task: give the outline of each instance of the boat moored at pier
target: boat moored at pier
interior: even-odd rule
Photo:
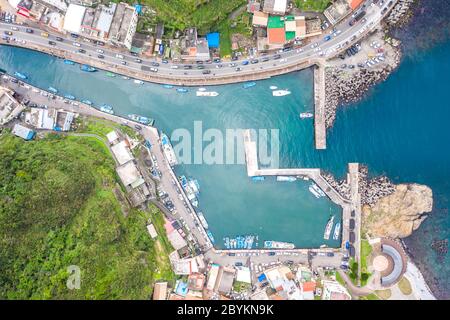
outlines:
[[[80,68],[82,71],[89,72],[96,72],[97,70],[97,69],[91,66],[84,64],[80,66]]]
[[[196,94],[196,96],[201,96],[210,97],[214,97],[219,95],[219,93],[215,91],[197,91]]]
[[[247,82],[243,84],[243,88],[246,89],[256,86],[256,82]]]
[[[153,126],[154,122],[154,119],[134,114],[129,114],[128,117],[132,120],[140,123],[144,125],[146,125]]]
[[[75,62],[70,60],[65,59],[64,62],[64,64],[71,65],[75,65]]]
[[[293,176],[277,176],[276,180],[280,182],[293,182],[297,180],[297,178]]]
[[[339,222],[337,222],[335,226],[333,236],[333,240],[338,240],[338,239],[340,235],[341,227],[341,223]]]
[[[313,118],[314,115],[312,113],[306,112],[304,113],[300,113],[300,118],[303,119]]]
[[[167,135],[162,132],[161,133],[160,137],[161,139],[161,145],[165,156],[168,162],[171,167],[178,164],[178,161],[172,145]]]
[[[276,97],[287,96],[285,95],[289,95],[292,93],[288,90],[274,90],[273,92],[272,90],[272,95]]]
[[[264,241],[264,248],[267,249],[294,249],[295,247],[296,246],[292,243],[285,242],[273,241],[269,240],[271,241]]]
[[[325,228],[324,235],[324,240],[329,240],[331,233],[334,222],[334,214],[328,221]]]
[[[202,212],[198,212],[197,215],[202,225],[206,230],[207,228],[208,230],[209,226]]]
[[[110,106],[105,104],[101,106],[100,109],[103,112],[110,114],[114,114],[113,108]]]
[[[28,79],[28,76],[24,74],[19,72],[15,72],[14,75],[14,76],[20,79],[24,80]]]

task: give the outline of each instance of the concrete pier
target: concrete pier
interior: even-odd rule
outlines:
[[[355,235],[355,240],[353,244],[355,251],[355,259],[358,263],[358,268],[359,280],[361,277],[361,265],[360,261],[361,243],[361,200],[359,190],[359,163],[349,163],[348,167],[349,169],[348,178],[348,182],[350,186],[351,196],[351,208],[354,213],[354,217],[352,217],[355,221],[355,228],[353,231]]]
[[[314,119],[315,141],[315,145],[316,149],[321,150],[326,149],[326,129],[325,106],[325,99],[326,95],[325,88],[325,67],[319,63],[314,70],[314,96],[315,106]]]
[[[335,189],[327,181],[321,174],[321,170],[317,168],[291,168],[259,169],[257,151],[257,146],[256,141],[252,140],[250,130],[244,130],[244,147],[246,155],[247,167],[247,173],[249,177],[262,176],[306,176],[315,182],[332,201],[342,207],[347,207],[350,211],[350,201],[346,199]]]

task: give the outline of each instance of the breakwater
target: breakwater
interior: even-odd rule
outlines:
[[[398,66],[401,60],[401,50],[395,50],[395,54],[391,63],[387,64],[382,68],[376,69],[369,69],[363,68],[356,70],[349,71],[341,69],[340,67],[327,67],[325,73],[325,92],[326,99],[325,102],[325,116],[327,129],[328,128],[332,127],[336,117],[336,111],[339,106],[355,103],[361,100],[371,87],[386,80],[389,76]]]

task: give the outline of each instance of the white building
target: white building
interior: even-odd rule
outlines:
[[[26,108],[22,104],[18,103],[18,102],[13,96],[14,92],[11,90],[0,86],[0,124],[4,124],[19,116],[19,114]]]
[[[86,10],[86,7],[74,4],[70,4],[68,7],[65,17],[64,22],[63,29],[68,32],[77,34],[81,32],[81,27]]]
[[[134,159],[134,158],[125,140],[124,140],[120,142],[111,147],[111,150],[115,157],[120,166],[121,165],[122,165]]]
[[[116,8],[111,27],[109,33],[109,41],[113,44],[118,46],[122,46],[130,50],[131,49],[132,41],[134,35],[136,31],[138,19],[138,14],[136,8],[125,3],[119,3]]]

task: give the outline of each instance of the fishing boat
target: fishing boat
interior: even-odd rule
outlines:
[[[105,104],[101,106],[100,109],[103,112],[110,114],[114,114],[113,108],[110,106]]]
[[[173,166],[178,164],[178,160],[177,159],[171,143],[170,140],[167,135],[162,132],[161,133],[161,143],[164,154],[170,166]]]
[[[75,65],[75,62],[70,60],[66,60],[68,59],[64,60],[64,64],[71,65]]]
[[[53,87],[49,87],[48,90],[50,92],[56,94],[58,93],[58,90],[57,89]]]
[[[188,89],[184,88],[177,88],[176,91],[180,93],[187,93],[188,91]]]
[[[331,216],[331,217],[328,221],[326,225],[324,233],[324,237],[322,237],[326,240],[329,240],[333,225],[334,221],[334,216]]]
[[[225,248],[230,249],[230,241],[229,237],[224,237],[223,240],[224,240],[224,244]]]
[[[198,212],[197,215],[202,225],[205,229],[209,229],[207,228],[209,227],[207,222],[202,212]]]
[[[97,69],[91,66],[84,64],[85,65],[81,65],[80,68],[82,71],[89,72],[96,72],[97,70]]]
[[[277,176],[276,180],[280,182],[293,182],[297,180],[297,178],[293,176]]]
[[[154,123],[154,121],[153,119],[138,115],[134,114],[129,114],[128,117],[132,120],[140,123],[146,125],[150,125],[151,127]]]
[[[116,75],[115,74],[111,72],[107,72],[106,75],[106,76],[111,77],[116,77]]]
[[[81,102],[89,106],[92,106],[93,103],[89,100],[85,100],[87,99],[81,101]]]
[[[321,196],[319,197],[324,197],[326,196],[324,192],[320,188],[317,184],[313,183],[312,183],[310,187],[311,187]]]
[[[165,84],[162,86],[167,89],[172,89],[173,87],[173,85]]]
[[[312,118],[314,115],[312,113],[306,112],[304,113],[300,113],[300,118],[303,119]]]
[[[208,89],[202,87],[198,89],[198,91],[203,92],[207,90]]]
[[[247,82],[243,84],[243,88],[246,89],[256,86],[256,82]]]
[[[316,198],[320,198],[321,197],[319,193],[311,186],[313,185],[309,186],[309,190]]]
[[[276,86],[271,86],[269,87],[271,90],[275,90],[279,88]]]
[[[207,234],[212,243],[214,244],[215,242],[214,238],[211,232],[210,232],[208,229]]]
[[[340,222],[337,222],[335,226],[333,236],[333,240],[338,240],[340,234],[341,224]]]
[[[142,85],[145,83],[143,81],[135,79],[134,82],[136,84]]]
[[[196,96],[203,96],[214,97],[219,95],[219,93],[214,91],[197,91],[196,94]]]
[[[126,76],[122,76],[122,79],[125,80],[130,80],[130,78]]]
[[[29,77],[24,74],[19,72],[15,72],[14,75],[15,76],[18,78],[23,79],[21,80],[25,80]]]
[[[185,192],[188,199],[191,203],[193,206],[197,207],[198,205],[198,201],[196,196],[198,195],[198,189],[197,192],[193,189],[191,181],[193,179],[189,179],[189,180],[183,175],[179,177],[179,179],[183,189]]]
[[[264,241],[264,248],[269,249],[294,249],[295,247],[296,246],[292,243],[275,241]]]
[[[265,177],[263,176],[254,176],[253,178],[252,176],[252,181],[264,181],[265,179]]]
[[[63,96],[65,97],[64,98],[71,100],[75,100],[75,97],[73,95],[67,94]]]
[[[272,91],[273,96],[278,97],[285,96],[290,94],[292,93],[288,90],[276,90]]]

